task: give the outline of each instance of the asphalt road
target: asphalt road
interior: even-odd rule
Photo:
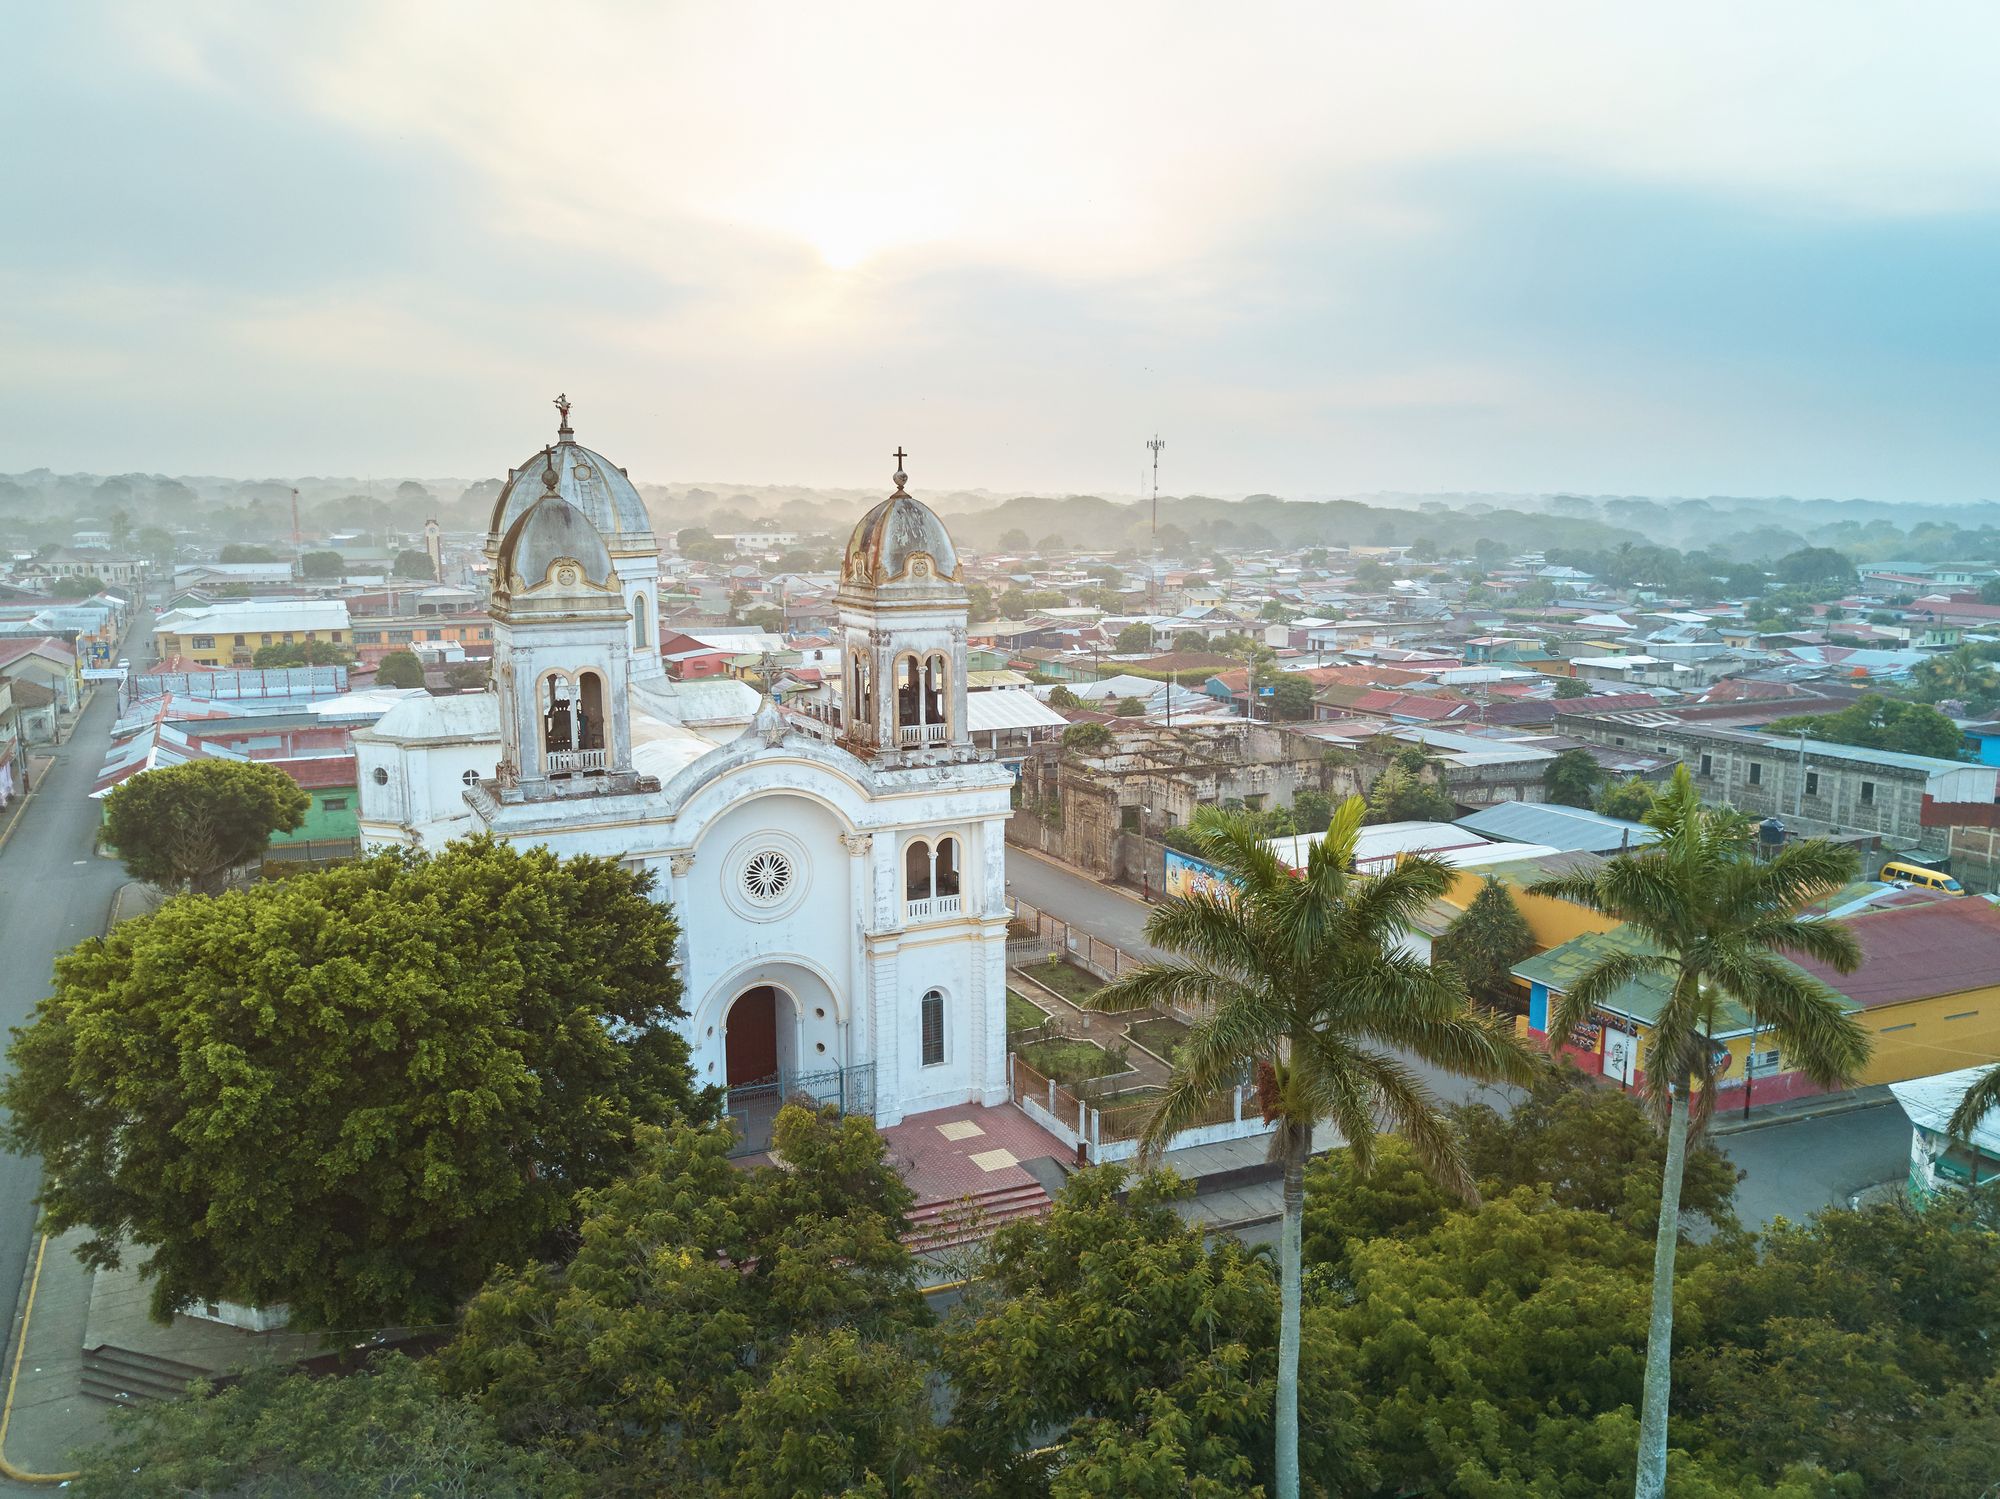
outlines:
[[[1900,1108],[1890,1102],[1855,1111],[1757,1128],[1719,1137],[1718,1146],[1746,1173],[1737,1190],[1737,1213],[1746,1228],[1763,1229],[1779,1214],[1798,1222],[1827,1206],[1847,1206],[1854,1191],[1903,1176],[1908,1168],[1912,1128]]]
[[[36,1004],[50,993],[55,958],[81,940],[102,931],[113,894],[127,878],[117,861],[96,856],[93,845],[99,822],[99,805],[88,797],[117,715],[117,694],[106,684],[85,708],[78,725],[20,813],[12,835],[0,850],[0,1030],[22,1025]],[[11,1308],[35,1239],[36,1212],[32,1202],[41,1178],[39,1160],[0,1152],[0,1307]],[[134,619],[149,615],[141,604]]]
[[[1720,1137],[1720,1145],[1746,1175],[1738,1186],[1737,1211],[1746,1228],[1761,1229],[1779,1214],[1798,1222],[1829,1205],[1845,1205],[1856,1190],[1901,1176],[1906,1169],[1911,1133],[1901,1110],[1889,1104],[1850,1112],[1796,1120]],[[1134,897],[1094,881],[1062,865],[1010,847],[1007,860],[1008,887],[1013,894],[1141,957],[1157,954],[1142,938],[1146,908]],[[1438,1095],[1454,1103],[1476,1095],[1504,1112],[1506,1090],[1481,1087],[1418,1064]]]

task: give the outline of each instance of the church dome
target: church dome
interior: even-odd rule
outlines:
[[[569,425],[567,401],[558,400],[562,416],[557,445],[530,456],[521,466],[512,470],[495,503],[489,537],[498,539],[541,498],[544,492],[543,470],[552,466],[557,476],[556,490],[563,500],[586,516],[601,537],[607,538],[613,551],[656,550],[651,521],[636,489],[623,472],[600,454],[577,443]]]
[[[890,497],[869,511],[855,527],[843,555],[842,583],[881,584],[908,576],[913,559],[926,556],[935,577],[959,582],[961,571],[953,542],[940,518],[926,505],[904,492],[908,476],[900,469],[895,473],[896,490]]]
[[[525,589],[542,583],[559,559],[577,562],[585,579],[605,588],[616,588],[614,565],[602,538],[586,514],[565,500],[556,490],[545,488],[540,498],[511,524],[499,548],[500,585],[511,589],[517,576]]]

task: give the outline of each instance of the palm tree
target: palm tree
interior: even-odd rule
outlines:
[[[1972,1147],[1974,1164],[1973,1184],[1976,1189],[1979,1185],[1978,1172],[1979,1154],[1973,1138],[1988,1115],[2000,1110],[2000,1064],[1988,1068],[1961,1099],[1947,1123],[1948,1136]]]
[[[1358,1169],[1369,1169],[1380,1120],[1405,1137],[1439,1184],[1476,1201],[1476,1188],[1442,1110],[1407,1056],[1480,1080],[1528,1081],[1537,1062],[1500,1020],[1469,1008],[1463,980],[1448,963],[1434,967],[1396,946],[1396,938],[1448,887],[1454,872],[1434,858],[1410,857],[1389,873],[1363,877],[1351,872],[1366,804],[1351,796],[1333,813],[1328,830],[1297,877],[1268,851],[1252,818],[1205,809],[1189,824],[1202,857],[1226,871],[1235,889],[1228,896],[1194,892],[1164,901],[1148,918],[1147,939],[1178,958],[1145,965],[1093,996],[1099,1009],[1171,1004],[1202,1015],[1176,1050],[1172,1075],[1140,1138],[1141,1161],[1155,1163],[1174,1133],[1208,1117],[1250,1068],[1265,1118],[1277,1124],[1271,1155],[1283,1165],[1283,1213],[1280,1249],[1281,1317],[1275,1409],[1275,1495],[1292,1499],[1298,1494],[1298,1416],[1303,1178],[1316,1124],[1327,1119],[1341,1131]]]
[[[1550,1024],[1550,1035],[1567,1035],[1626,983],[1651,979],[1669,991],[1654,1025],[1646,1059],[1646,1093],[1667,1124],[1667,1156],[1661,1189],[1635,1495],[1640,1499],[1660,1499],[1665,1490],[1672,1323],[1672,1279],[1679,1228],[1679,1196],[1688,1138],[1705,1124],[1713,1101],[1717,1056],[1712,1035],[1738,1026],[1737,1010],[1756,1014],[1759,1030],[1775,1036],[1787,1057],[1814,1083],[1829,1088],[1853,1081],[1868,1057],[1868,1039],[1830,988],[1779,955],[1795,954],[1849,973],[1861,959],[1857,941],[1842,924],[1801,915],[1813,903],[1854,877],[1854,855],[1820,839],[1793,843],[1768,860],[1757,860],[1747,820],[1703,805],[1683,764],[1646,817],[1662,837],[1645,849],[1610,860],[1594,871],[1537,882],[1529,893],[1566,899],[1623,922],[1639,943],[1599,960],[1563,995]]]

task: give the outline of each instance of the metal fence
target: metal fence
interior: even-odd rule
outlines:
[[[783,1071],[765,1080],[730,1087],[725,1094],[725,1112],[736,1128],[737,1138],[731,1154],[738,1156],[768,1151],[777,1115],[786,1104],[800,1102],[835,1108],[838,1113],[873,1117],[875,1106],[875,1069],[872,1063],[798,1073]]]
[[[1008,897],[1014,925],[1009,928],[1009,961],[1015,961],[1015,947],[1035,943],[1034,954],[1061,952],[1107,981],[1121,977],[1144,962],[1094,934],[1077,929],[1061,918],[1040,910],[1015,896]]]

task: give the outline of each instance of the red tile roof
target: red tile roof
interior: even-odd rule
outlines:
[[[355,786],[357,782],[357,760],[353,755],[284,759],[265,762],[283,771],[301,787],[308,790]]]
[[[1863,949],[1862,965],[1847,976],[1803,958],[1793,961],[1866,1008],[1951,994],[2000,984],[2000,909],[1981,898],[1966,896],[1861,914],[1847,923]]]

